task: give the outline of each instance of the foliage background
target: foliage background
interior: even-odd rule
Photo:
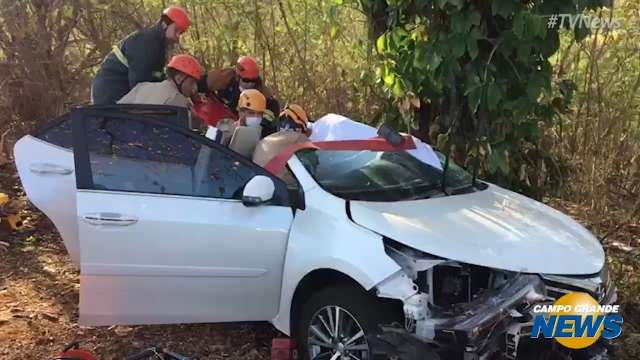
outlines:
[[[478,38],[484,33],[472,12],[482,9],[481,18],[504,11],[505,6],[517,6],[522,19],[506,18],[498,33],[529,33],[530,49],[550,40],[538,15],[546,13],[538,1],[491,1],[309,0],[176,0],[193,14],[194,25],[183,38],[182,49],[197,56],[206,68],[231,65],[240,54],[253,54],[262,65],[267,83],[283,102],[299,102],[315,117],[334,111],[367,122],[390,121],[446,152],[454,145],[453,160],[470,165],[469,159],[481,159],[480,175],[536,198],[571,203],[572,214],[585,220],[615,256],[610,258],[618,274],[623,298],[636,303],[640,293],[640,230],[640,102],[640,1],[617,0],[613,7],[588,7],[601,1],[584,1],[578,8],[560,7],[554,10],[620,20],[620,29],[579,34],[563,29],[542,67],[545,76],[501,81],[512,65],[497,62],[489,74],[496,80],[486,94],[488,118],[496,121],[481,132],[489,141],[476,138],[479,117],[472,114],[483,95],[474,75],[483,75],[478,67],[465,74],[467,62],[473,64],[473,54],[486,63],[491,42]],[[164,7],[174,2],[159,0],[0,0],[0,133],[9,130],[7,156],[14,141],[43,122],[69,109],[74,104],[88,103],[91,78],[112,45],[127,34],[155,22]],[[430,68],[443,62],[449,66],[457,61],[462,69],[457,75],[465,87],[452,104],[448,72],[437,73]],[[449,114],[466,111],[471,127],[456,133]],[[441,18],[423,19],[413,6],[431,6]],[[522,115],[512,109],[522,98],[530,101]],[[475,142],[483,143],[482,151],[473,151]],[[543,2],[577,4],[582,2],[547,1]],[[517,38],[513,46],[517,57],[519,43]],[[517,127],[527,128],[524,135],[519,135]],[[431,41],[436,35],[445,36],[437,42]],[[507,88],[515,83],[520,89]]]

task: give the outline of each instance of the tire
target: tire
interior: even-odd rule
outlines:
[[[299,350],[299,358],[303,360],[330,360],[336,351],[343,351],[340,353],[347,355],[352,352],[359,360],[384,359],[385,357],[373,357],[370,339],[375,338],[380,332],[379,324],[388,324],[402,319],[401,303],[379,299],[360,288],[352,285],[335,285],[323,289],[312,295],[302,307],[296,322],[294,330],[294,337]],[[328,311],[335,315],[337,307],[342,326],[339,332],[341,336],[335,337],[327,328],[333,328],[335,316],[328,316]],[[331,338],[334,348],[330,348],[319,345],[310,344],[310,338],[313,334],[314,343],[318,341],[327,344],[318,333],[319,329],[326,339]],[[364,334],[356,338],[359,333],[358,326]],[[363,353],[361,349],[366,348],[368,349]],[[338,355],[337,360],[344,359]],[[349,316],[354,321],[349,322]],[[323,354],[319,358],[317,354]]]

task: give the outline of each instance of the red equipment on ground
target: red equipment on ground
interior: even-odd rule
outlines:
[[[272,340],[271,356],[271,360],[294,360],[298,358],[294,340],[290,338],[276,338]]]
[[[65,347],[63,351],[54,355],[53,360],[98,360],[96,356],[95,356],[90,352],[83,350],[79,349],[79,342],[74,342]]]

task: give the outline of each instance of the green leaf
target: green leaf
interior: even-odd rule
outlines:
[[[436,4],[440,9],[444,9],[447,4],[450,4],[459,9],[461,8],[463,4],[463,0],[436,0]]]
[[[339,6],[343,5],[344,1],[345,0],[334,0],[334,4],[337,6]]]
[[[531,51],[531,46],[529,43],[525,42],[521,42],[517,47],[517,55],[518,61],[519,61],[527,65],[530,59]]]
[[[455,35],[450,38],[450,43],[451,51],[452,55],[456,58],[458,58],[464,55],[466,48],[466,37],[461,35]]]
[[[544,80],[541,76],[534,72],[530,77],[527,83],[527,93],[528,97],[531,102],[537,102],[538,98],[542,92],[544,84]]]
[[[482,87],[478,86],[470,91],[468,95],[467,94],[467,99],[469,107],[474,114],[477,110],[480,103],[482,91]]]
[[[469,25],[467,22],[467,17],[462,13],[459,12],[454,14],[451,17],[451,28],[454,33],[466,33],[467,29],[468,29]]]
[[[388,73],[383,77],[384,85],[390,88],[394,85],[395,81],[396,78],[394,73]]]
[[[442,56],[438,53],[432,48],[421,48],[421,55],[419,59],[416,60],[420,62],[419,69],[425,68],[433,72],[438,68],[442,61]]]
[[[526,24],[525,13],[522,12],[517,14],[513,21],[513,31],[517,38],[522,39],[526,38]]]
[[[479,76],[474,73],[472,69],[467,69],[466,79],[465,84],[465,90],[464,95],[467,95],[476,89],[482,86],[481,85],[481,84]]]
[[[469,37],[469,38],[466,45],[468,54],[472,60],[476,58],[478,54],[478,43],[476,39],[472,37]]]
[[[506,19],[512,14],[514,13],[517,8],[517,4],[512,0],[492,0],[492,13],[495,15],[499,15]]]
[[[488,168],[490,173],[495,174],[499,171],[505,175],[509,175],[509,166],[507,156],[505,150],[501,149],[502,150],[496,150],[490,153],[488,157]]]
[[[469,19],[468,22],[470,25],[479,26],[481,21],[481,15],[476,11],[471,11],[469,15]]]
[[[541,16],[533,14],[529,14],[525,19],[526,32],[531,36],[539,37],[544,39],[546,37],[547,25],[547,21]]]
[[[394,44],[398,47],[402,47],[406,46],[409,40],[411,39],[410,34],[407,30],[402,27],[397,27],[392,30],[391,34],[391,38]]]
[[[337,25],[332,25],[330,31],[330,38],[335,39],[338,33],[338,29]]]
[[[398,80],[396,80],[392,89],[393,95],[398,98],[403,97],[404,95],[404,90],[402,84],[402,82]]]
[[[376,41],[376,47],[377,51],[379,54],[383,54],[385,51],[387,47],[386,46],[386,33],[385,33],[378,37],[378,38]]]
[[[500,87],[494,82],[493,82],[489,84],[487,94],[487,101],[488,109],[491,111],[495,110],[502,97],[502,93]]]
[[[458,9],[462,8],[464,4],[464,0],[448,0],[447,2],[452,5]]]

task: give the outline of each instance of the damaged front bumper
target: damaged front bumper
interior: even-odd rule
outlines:
[[[382,326],[382,333],[374,341],[385,355],[405,360],[422,359],[459,359],[470,360],[493,359],[540,359],[542,352],[552,353],[560,359],[608,359],[606,346],[603,341],[579,354],[566,355],[570,352],[551,339],[531,339],[531,332],[534,317],[533,308],[535,304],[552,304],[559,296],[572,291],[587,291],[602,304],[613,304],[616,299],[616,294],[605,270],[592,278],[582,277],[577,281],[572,277],[551,276],[495,271],[501,274],[502,281],[474,294],[469,289],[469,301],[452,306],[446,309],[434,305],[434,295],[439,290],[434,287],[433,268],[452,262],[420,253],[411,249],[389,248],[387,252],[403,269],[377,286],[378,296],[403,300],[405,325]],[[430,280],[418,287],[421,276]],[[576,285],[589,284],[594,286],[576,287]]]

